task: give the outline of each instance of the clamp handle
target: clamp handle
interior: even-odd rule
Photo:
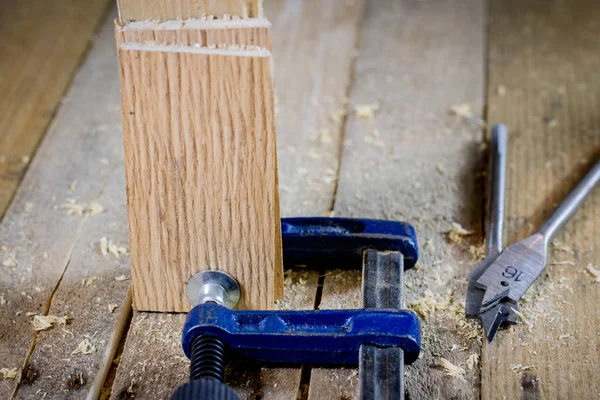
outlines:
[[[297,265],[307,265],[316,266],[323,265],[341,267],[358,268],[362,267],[362,256],[365,249],[400,251],[404,257],[404,270],[410,269],[416,264],[419,254],[415,229],[409,224],[397,221],[368,219],[310,217],[286,218],[281,219],[284,264],[288,266]]]

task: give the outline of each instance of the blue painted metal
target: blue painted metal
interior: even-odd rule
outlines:
[[[196,335],[204,333],[214,335],[220,339],[230,348],[254,360],[270,363],[301,363],[330,365],[358,363],[360,345],[366,343],[384,347],[401,347],[404,351],[405,363],[413,363],[420,353],[420,325],[418,317],[410,311],[404,310],[366,309],[305,311],[235,311],[213,303],[207,303],[195,307],[190,312],[184,325],[182,342],[185,353],[190,358],[191,342]]]
[[[414,229],[410,224],[395,221],[368,219],[332,218],[311,217],[309,218],[285,218],[281,219],[284,264],[289,266],[302,264],[314,266],[323,265],[339,268],[346,266],[350,268],[359,268],[362,264],[362,254],[365,249],[370,248],[380,250],[398,250],[404,255],[404,269],[410,269],[415,265],[419,256],[416,234]]]

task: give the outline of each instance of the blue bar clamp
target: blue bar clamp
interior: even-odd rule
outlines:
[[[261,362],[290,364],[355,365],[359,364],[359,351],[363,345],[385,348],[400,348],[404,355],[404,363],[409,364],[417,360],[420,350],[420,325],[417,315],[400,307],[339,310],[250,311],[230,309],[218,304],[226,301],[222,300],[196,305],[189,313],[183,329],[182,343],[185,354],[193,360],[195,351],[194,341],[198,338],[213,338],[234,352]],[[300,265],[356,268],[363,264],[363,268],[367,268],[365,250],[374,249],[383,254],[387,252],[399,252],[405,269],[415,266],[418,256],[418,249],[415,231],[411,225],[402,222],[364,219],[330,218],[288,218],[281,221],[284,262],[286,266]],[[210,343],[200,346],[205,357],[224,357],[224,348]],[[204,398],[198,395],[198,388],[192,389],[197,396],[177,397],[182,385],[171,399]],[[191,376],[205,376],[194,370],[192,364]],[[222,380],[222,370],[216,378]],[[237,398],[224,396],[223,399]]]

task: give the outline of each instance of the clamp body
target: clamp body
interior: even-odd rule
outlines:
[[[418,317],[411,311],[401,310],[367,309],[304,311],[237,311],[212,303],[206,303],[194,307],[189,313],[184,326],[182,342],[184,351],[190,358],[192,341],[199,334],[209,334],[222,340],[231,349],[251,359],[268,363],[300,363],[330,365],[343,364],[358,365],[360,345],[369,344],[381,347],[399,347],[403,349],[406,363],[412,363],[417,359],[420,349],[420,326]]]

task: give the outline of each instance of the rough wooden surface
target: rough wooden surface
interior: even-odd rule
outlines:
[[[599,97],[600,85],[600,56],[597,50],[600,46],[600,9],[597,2],[579,0],[547,2],[500,1],[492,3],[490,18],[490,38],[488,98],[490,123],[503,122],[511,129],[508,154],[507,195],[507,224],[506,241],[510,243],[530,235],[600,155]],[[598,306],[600,287],[585,269],[589,264],[598,269],[600,257],[600,191],[596,190],[554,241],[555,245],[549,250],[549,265],[527,295],[521,311],[529,323],[523,323],[514,329],[502,332],[493,344],[484,346],[482,377],[482,395],[483,399],[517,398],[530,399],[599,398],[600,388],[597,372],[600,362],[600,310]]]
[[[163,21],[168,20],[183,20],[193,18],[199,18],[205,16],[213,16],[220,18],[227,16],[235,16],[245,18],[253,18],[262,17],[262,0],[176,0],[172,1],[158,0],[118,0],[119,16],[120,21],[123,22],[132,20],[136,21],[151,20]]]
[[[0,90],[2,97],[0,104],[0,215],[4,213],[12,198],[42,137],[60,104],[61,99],[86,51],[94,33],[105,14],[109,0],[93,0],[84,2],[35,0],[23,2],[4,0],[0,3]]]
[[[0,306],[0,354],[2,368],[20,369],[33,350],[32,342],[36,336],[32,323],[33,316],[26,313],[46,314],[50,311],[59,316],[67,315],[74,326],[96,325],[91,308],[86,319],[70,313],[74,309],[81,309],[89,303],[78,303],[76,299],[85,297],[83,290],[78,296],[66,296],[56,302],[69,300],[69,307],[57,309],[52,301],[54,292],[61,282],[67,284],[66,288],[81,287],[81,276],[67,278],[66,270],[76,264],[88,271],[90,267],[80,257],[79,250],[90,245],[87,241],[101,232],[96,222],[106,216],[98,210],[92,215],[89,208],[103,193],[111,176],[122,171],[118,156],[121,139],[119,134],[106,134],[118,127],[120,119],[117,78],[111,81],[110,76],[117,76],[114,61],[114,45],[105,39],[111,39],[111,29],[104,31],[104,41],[99,41],[91,58],[87,60],[51,126],[13,202],[0,226],[0,243],[7,249],[2,252],[2,273],[0,277],[0,290],[6,303]],[[62,392],[66,384],[60,371],[66,366],[64,362],[44,369],[46,365],[41,361],[39,367],[34,366],[39,380],[46,380],[55,398],[64,398]],[[0,397],[8,399],[18,380],[0,380]],[[39,338],[47,351],[61,347],[45,340],[45,331]],[[53,328],[59,337],[72,327],[68,325]],[[82,338],[71,338],[68,350],[72,352]],[[95,231],[87,231],[88,224],[95,224]],[[122,213],[123,204],[111,211]],[[49,381],[47,375],[54,375],[57,381]],[[92,368],[90,372],[92,379],[97,369]],[[108,311],[104,303],[102,311]]]
[[[362,10],[362,1],[348,6],[337,1],[307,2],[271,0],[266,2],[265,6],[273,27],[273,53],[277,100],[276,114],[281,192],[282,215],[322,215],[329,212],[333,200],[341,139],[341,125],[345,103],[344,97],[351,78],[352,51]],[[188,379],[188,364],[176,357],[184,357],[180,345],[180,330],[184,319],[180,316],[160,316],[149,313],[135,313],[110,398],[117,399],[129,390],[135,392],[137,397],[168,398],[175,387]],[[307,382],[301,382],[301,369],[262,369],[255,366],[245,366],[236,370],[228,379],[245,399],[262,393],[269,399],[293,399],[299,391],[305,390]],[[280,308],[312,308],[316,289],[316,275],[314,271],[307,276],[297,273],[286,279],[285,299]],[[152,352],[148,352],[147,342],[161,340],[162,346],[156,346]],[[233,378],[241,370],[246,370],[242,378]],[[170,364],[163,360],[174,360]]]
[[[335,215],[392,219],[410,222],[417,228],[421,248],[420,269],[406,272],[406,301],[414,308],[426,301],[437,308],[422,320],[423,336],[423,358],[407,369],[406,388],[411,399],[478,398],[478,370],[468,370],[463,380],[447,376],[434,368],[442,356],[457,365],[465,363],[470,354],[479,354],[481,336],[475,324],[464,326],[463,304],[467,276],[475,261],[469,251],[469,244],[479,244],[482,221],[482,188],[480,184],[482,128],[450,113],[451,108],[462,103],[469,103],[474,113],[481,115],[484,91],[484,66],[486,19],[486,2],[454,0],[431,2],[396,1],[386,2],[372,0],[367,4],[356,64],[355,78],[350,97],[350,110],[362,105],[378,104],[372,119],[358,119],[350,112],[347,124],[338,191],[335,202]],[[313,370],[311,377],[311,399],[339,399],[339,393],[354,399],[356,374],[353,370]],[[348,306],[346,295],[360,300],[360,276],[332,274],[325,277],[325,288],[337,277],[330,294],[324,291],[320,308],[339,308]],[[477,233],[477,237],[458,243],[449,242],[447,233],[454,221]]]
[[[122,44],[119,51],[124,125],[125,160],[128,195],[133,301],[134,309],[145,311],[187,311],[191,307],[185,296],[185,284],[196,272],[210,269],[227,271],[236,277],[242,289],[239,307],[243,309],[271,309],[274,305],[274,290],[284,279],[276,271],[281,270],[280,224],[277,179],[274,109],[270,53],[257,50],[236,51],[169,47]]]

